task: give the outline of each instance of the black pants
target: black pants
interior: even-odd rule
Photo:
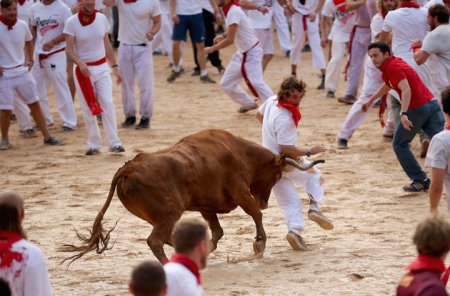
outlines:
[[[215,15],[210,12],[204,9],[203,10],[203,16],[205,31],[205,47],[209,47],[213,45],[213,41],[216,36],[214,22],[215,24]],[[215,52],[208,54],[208,58],[212,65],[220,70],[222,68],[222,64],[219,55],[219,51],[215,51]],[[196,69],[200,69],[197,58],[197,48],[193,42],[193,50],[194,58],[196,66]],[[192,36],[191,39],[192,41]]]

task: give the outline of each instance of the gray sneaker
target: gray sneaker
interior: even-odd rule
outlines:
[[[335,227],[334,226],[330,220],[323,215],[320,211],[314,210],[309,210],[308,213],[308,218],[313,221],[317,223],[320,227],[326,230],[331,230]]]
[[[286,240],[288,241],[291,246],[293,250],[302,250],[304,251],[309,250],[309,249],[301,236],[291,231],[290,230],[286,236]]]
[[[253,105],[246,107],[242,106],[236,111],[239,113],[245,113],[251,110],[259,108],[258,107],[258,106],[255,102]]]
[[[0,150],[8,150],[10,147],[9,140],[7,139],[2,139],[0,143]]]
[[[43,143],[47,145],[51,145],[55,146],[62,145],[63,143],[63,141],[57,137],[55,136],[51,136],[47,139],[43,140]]]
[[[110,148],[110,152],[118,153],[125,152],[125,151],[124,147],[120,145],[115,145],[117,146],[114,146]]]
[[[211,78],[209,74],[207,74],[203,76],[200,76],[200,81],[202,81],[204,83],[216,83],[216,81]]]

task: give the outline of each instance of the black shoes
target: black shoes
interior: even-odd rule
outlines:
[[[340,149],[347,149],[348,147],[348,140],[340,138],[338,138],[337,141],[337,147]]]
[[[322,90],[325,89],[325,74],[323,74],[319,77],[321,78],[321,82],[317,88],[318,90]]]
[[[427,191],[429,188],[431,182],[429,178],[426,179],[422,181],[418,180],[413,180],[411,184],[408,185],[403,187],[403,190],[407,192],[414,192]]]
[[[136,122],[136,117],[134,116],[128,116],[128,118],[127,116],[125,120],[122,124],[121,123],[122,127],[127,128],[133,126]]]
[[[137,124],[136,129],[148,129],[149,127],[149,122],[151,120],[147,117],[143,116],[140,121],[138,125]]]

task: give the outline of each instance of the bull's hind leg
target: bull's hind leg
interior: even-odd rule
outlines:
[[[217,244],[219,240],[223,237],[224,233],[224,232],[220,224],[216,213],[206,212],[200,212],[203,217],[209,224],[212,233],[211,244],[212,242],[211,248],[211,252],[212,252],[217,248]]]
[[[164,221],[164,223],[154,224],[153,229],[150,235],[147,239],[147,243],[150,248],[157,259],[163,264],[168,262],[168,258],[167,258],[163,247],[165,242],[171,242],[171,232],[176,221]]]

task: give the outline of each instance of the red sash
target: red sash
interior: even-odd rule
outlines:
[[[0,16],[0,20],[3,24],[7,26],[8,30],[13,30],[13,28],[17,21],[17,17],[12,23],[8,23],[1,14]]]
[[[305,34],[307,31],[307,27],[308,29],[307,22],[307,18],[309,17],[309,13],[308,15],[303,15],[302,20],[303,27]]]
[[[259,41],[258,41],[247,51],[243,53],[243,55],[241,67],[241,73],[243,77],[245,82],[254,96],[258,98],[259,96],[251,82],[248,77],[245,69],[245,65],[247,57],[247,53],[252,49],[256,47],[259,43]]]
[[[199,268],[196,263],[187,256],[182,254],[176,253],[174,253],[171,258],[169,262],[179,263],[180,264],[184,266],[192,272],[197,279],[197,282],[200,286],[201,282],[201,277],[200,273]]]
[[[22,236],[14,232],[4,231],[0,231],[0,269],[10,268],[13,261],[22,261],[23,257],[21,253],[15,252],[12,249],[12,245],[17,242],[23,239]]]
[[[296,106],[289,103],[285,101],[278,100],[278,102],[277,106],[279,107],[283,107],[289,110],[292,114],[293,120],[294,120],[294,124],[298,127],[298,122],[299,122],[301,118],[301,114],[299,108]]]
[[[38,59],[39,57],[39,63],[41,68],[43,68],[43,66],[42,61],[55,54],[61,52],[65,50],[65,48],[62,48],[58,50],[50,53],[48,54],[39,54]]]
[[[86,102],[91,111],[92,115],[97,115],[103,112],[99,104],[91,81],[89,77],[82,74],[80,70],[78,64],[75,71],[77,79]],[[88,67],[89,66],[95,66],[100,65],[106,62],[106,56],[98,61],[86,63]]]

